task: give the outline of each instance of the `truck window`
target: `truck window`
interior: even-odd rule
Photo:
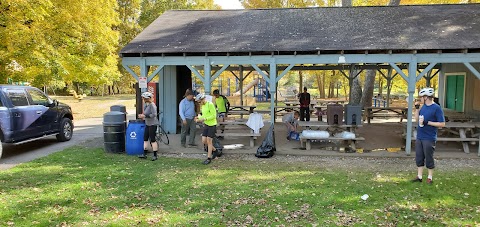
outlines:
[[[48,97],[46,96],[41,92],[37,90],[33,89],[27,89],[27,91],[29,94],[32,100],[32,105],[44,105],[44,106],[48,105],[49,101]]]
[[[7,90],[6,91],[7,95],[11,101],[13,106],[28,106],[29,104],[27,97],[24,91],[25,90],[15,90],[9,89]]]

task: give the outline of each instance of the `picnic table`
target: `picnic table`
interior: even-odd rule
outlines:
[[[453,110],[444,109],[444,112],[445,120],[447,120],[451,122],[470,122],[475,119],[475,117],[459,112],[451,111]]]
[[[452,142],[461,142],[463,147],[463,151],[466,153],[470,153],[469,148],[469,142],[474,142],[478,143],[478,154],[480,157],[480,133],[475,133],[475,129],[480,129],[480,122],[446,122],[444,127],[439,129],[437,136],[437,141]],[[416,126],[414,126],[412,136],[412,141],[416,140],[417,130]]]
[[[253,113],[256,106],[251,106],[235,105],[231,105],[228,112],[229,115],[240,115],[241,118],[243,118],[243,115],[247,115]]]
[[[327,106],[325,105],[315,105],[314,107],[316,110],[317,120],[320,122],[324,121],[323,120],[323,116],[325,113]]]
[[[369,125],[372,118],[377,117],[385,117],[396,116],[400,117],[400,122],[402,122],[404,118],[407,119],[407,114],[408,108],[404,107],[365,107],[365,117]]]
[[[287,101],[283,103],[287,106],[299,106],[300,104],[300,102],[298,101]],[[310,105],[311,109],[312,108],[317,104],[317,101],[315,100],[311,100]]]
[[[347,100],[342,100],[330,99],[326,99],[324,100],[316,100],[316,104],[320,105],[321,106],[325,106],[329,104],[341,104],[343,105],[346,101]]]
[[[219,129],[226,130],[222,133],[216,133],[217,136],[232,137],[249,137],[249,144],[252,149],[255,145],[255,140],[262,135],[259,133],[254,133],[254,132],[251,128],[247,126],[247,121],[241,120],[243,119],[239,119],[237,120],[228,120],[221,122],[217,122],[218,126],[217,130]]]
[[[355,133],[356,128],[363,126],[361,125],[330,125],[324,122],[312,121],[306,122],[308,121],[298,121],[298,126],[306,129],[310,129],[314,128],[318,130],[325,130],[338,133],[341,132],[346,131],[350,132]],[[327,138],[319,139],[320,138],[308,137],[301,134],[300,139],[301,148],[303,148],[305,144],[306,151],[311,149],[311,143],[314,141],[320,141],[318,142],[327,141],[341,141],[344,143],[339,146],[345,147],[349,147],[353,151],[357,150],[355,145],[356,141],[361,141],[366,140],[362,137],[348,138],[337,137],[331,136]]]

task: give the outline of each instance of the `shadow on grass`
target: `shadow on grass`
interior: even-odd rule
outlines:
[[[413,184],[407,181],[412,174],[391,170],[381,174],[353,169],[349,171],[311,167],[300,163],[281,163],[229,160],[218,160],[208,166],[201,165],[198,160],[186,159],[162,158],[155,162],[138,159],[132,156],[108,154],[101,149],[86,149],[75,147],[0,173],[0,207],[4,207],[0,217],[0,226],[12,221],[17,225],[36,223],[40,225],[57,225],[64,223],[71,225],[91,224],[104,225],[222,225],[288,225],[303,226],[321,223],[328,225],[394,225],[403,223],[421,225],[460,225],[478,221],[478,214],[471,210],[478,209],[480,198],[475,186],[457,183],[476,179],[472,173],[446,173],[435,185]],[[369,199],[364,201],[359,197],[368,193]],[[470,194],[465,198],[467,190]]]

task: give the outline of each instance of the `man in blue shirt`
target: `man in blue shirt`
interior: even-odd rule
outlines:
[[[184,100],[183,98],[179,105],[179,114],[182,121],[181,130],[181,145],[186,148],[186,140],[187,132],[189,135],[189,140],[188,147],[194,147],[198,146],[194,143],[196,132],[196,123],[194,119],[196,115],[195,108],[195,104],[193,99],[194,95],[190,89],[187,89]]]
[[[428,170],[427,184],[432,184],[433,180],[433,170],[435,166],[433,155],[434,154],[437,137],[438,128],[445,127],[445,122],[443,110],[438,104],[433,101],[434,92],[433,88],[422,88],[419,93],[420,101],[425,103],[420,110],[420,102],[415,103],[416,112],[415,110],[415,118],[418,123],[417,128],[417,136],[415,145],[416,157],[416,164],[418,168],[418,172],[417,176],[412,182],[422,182],[423,168],[425,165]]]

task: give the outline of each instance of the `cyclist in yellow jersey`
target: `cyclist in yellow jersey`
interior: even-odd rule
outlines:
[[[214,103],[217,108],[219,121],[221,121],[223,122],[227,116],[229,108],[230,108],[230,104],[228,100],[225,96],[221,95],[218,89],[217,89],[213,91],[213,94],[215,98]],[[223,125],[222,125],[218,127],[221,129],[221,133],[225,132],[224,131],[225,126]],[[219,139],[223,139],[223,136],[218,136]]]
[[[215,107],[213,103],[206,100],[204,94],[200,93],[195,97],[195,101],[200,102],[201,116],[195,117],[195,122],[203,122],[205,125],[202,131],[202,143],[208,145],[208,152],[207,159],[202,164],[210,164],[212,157],[212,153],[216,151],[213,145],[213,138],[215,137],[217,121],[217,113]]]

